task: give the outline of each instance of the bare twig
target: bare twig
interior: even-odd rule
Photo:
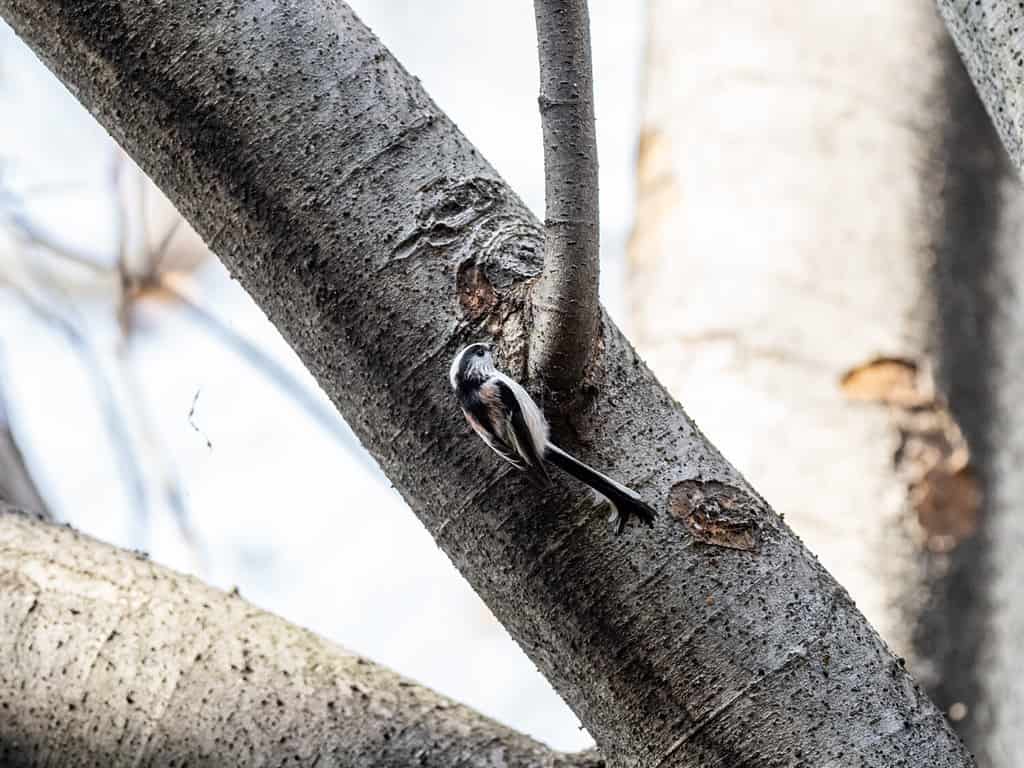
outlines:
[[[202,437],[205,442],[208,449],[212,450],[212,442],[206,434],[196,423],[194,419],[196,406],[201,390],[197,389],[191,403],[190,409],[188,415],[188,421],[193,430]]]
[[[29,217],[20,212],[10,211],[5,214],[11,230],[22,242],[45,250],[51,254],[65,260],[86,268],[95,273],[100,274],[109,273],[110,267],[104,264],[96,257],[81,251],[68,244],[60,242],[44,229],[35,224]]]
[[[152,459],[151,463],[156,475],[161,495],[169,510],[180,535],[194,560],[194,564],[200,572],[205,571],[207,559],[199,538],[192,524],[185,501],[186,497],[181,479],[168,450],[161,440],[159,431],[152,421],[150,410],[146,405],[143,387],[131,358],[132,339],[130,335],[123,338],[118,350],[119,373],[128,401],[140,430],[142,439]]]
[[[148,272],[153,275],[160,275],[162,272],[163,261],[176,234],[184,223],[184,219],[178,215],[164,233],[156,247],[149,253],[149,262],[147,266]]]
[[[586,0],[534,0],[540,67],[540,111],[542,117],[546,183],[545,256],[543,273],[533,289],[534,337],[530,350],[530,372],[541,377],[554,391],[570,391],[579,383],[595,351],[599,325],[599,250],[598,173],[588,12]]]
[[[369,456],[347,424],[332,407],[319,398],[286,367],[258,345],[247,339],[184,293],[165,281],[161,288],[175,298],[190,319],[235,352],[243,359],[263,374],[334,438],[348,450],[351,455],[376,475],[380,475],[379,469]]]
[[[0,500],[20,506],[44,516],[45,519],[52,520],[52,514],[42,497],[31,473],[28,468],[9,419],[4,382],[5,377],[3,357],[0,353]]]
[[[12,281],[3,281],[33,314],[62,334],[78,357],[90,381],[106,427],[115,456],[115,461],[129,495],[133,509],[141,511],[148,508],[148,495],[142,471],[136,460],[132,445],[131,433],[118,404],[114,388],[88,338],[75,324],[53,309],[22,286]]]

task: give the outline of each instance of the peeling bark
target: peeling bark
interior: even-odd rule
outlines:
[[[456,350],[485,330],[499,336],[504,366],[515,374],[525,369],[526,287],[541,269],[541,227],[419,86],[341,3],[324,1],[155,4],[118,0],[0,0],[0,12],[87,105],[193,223],[290,342],[436,540],[584,723],[612,764],[657,766],[826,764],[962,766],[973,762],[937,712],[838,585],[698,430],[648,371],[610,319],[603,315],[602,360],[587,409],[555,427],[558,439],[588,462],[616,469],[616,476],[665,510],[671,487],[693,481],[724,485],[759,538],[757,552],[702,544],[673,515],[661,515],[655,527],[613,537],[574,485],[537,490],[470,436],[448,390],[447,367]],[[456,277],[468,262],[481,269],[497,298],[484,314],[464,314]]]
[[[594,753],[560,754],[477,713],[259,609],[233,593],[229,594],[63,527],[54,526],[0,504],[0,659],[0,765],[10,768],[51,765],[120,767],[272,765],[343,766],[508,766],[512,768],[599,768],[603,764]]]

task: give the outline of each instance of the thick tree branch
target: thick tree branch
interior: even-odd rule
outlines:
[[[938,0],[938,5],[981,98],[1018,172],[1024,169],[1024,4],[1007,0]]]
[[[598,768],[602,763],[596,754],[563,755],[283,620],[258,609],[235,594],[227,594],[67,528],[54,526],[0,503],[0,659],[0,764],[8,768],[43,766],[208,766],[263,765],[354,766],[458,766],[486,768],[499,764],[520,768]]]
[[[970,766],[965,749],[840,587],[686,417],[605,315],[602,325],[603,356],[590,405],[558,439],[598,467],[607,467],[663,510],[655,527],[611,536],[578,487],[563,482],[541,491],[494,457],[468,430],[450,394],[446,371],[456,350],[485,330],[499,337],[504,364],[515,374],[525,365],[527,285],[541,271],[541,228],[474,148],[353,14],[338,0],[238,0],[214,3],[142,3],[135,0],[0,0],[0,12],[99,118],[204,236],[288,339],[436,540],[581,719],[605,755],[617,765],[753,765]]]
[[[533,334],[530,346],[530,370],[556,391],[568,391],[579,385],[597,347],[600,313],[598,294],[599,266],[598,166],[595,127],[591,56],[587,0],[534,0],[540,65],[540,91],[539,102],[543,129],[546,207],[544,268],[533,290]]]

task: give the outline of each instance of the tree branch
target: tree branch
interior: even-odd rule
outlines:
[[[981,98],[1018,172],[1024,169],[1024,77],[1022,73],[1022,51],[1024,47],[1024,5],[1007,0],[938,0],[938,6]]]
[[[27,768],[58,763],[62,766],[248,766],[257,755],[260,765],[494,766],[498,755],[510,767],[598,768],[603,763],[594,753],[562,754],[281,619],[260,610],[234,594],[225,593],[67,528],[54,526],[0,503],[0,659],[0,765]]]
[[[612,537],[578,486],[561,481],[542,491],[502,464],[468,430],[451,396],[446,374],[455,351],[485,329],[499,338],[505,368],[520,374],[525,364],[529,282],[541,272],[542,231],[529,212],[425,92],[340,0],[238,0],[218,4],[144,3],[133,0],[0,0],[0,12],[128,150],[207,240],[220,233],[215,250],[293,346],[434,538],[575,712],[615,765],[755,765],[965,766],[973,763],[961,743],[835,581],[697,429],[651,374],[609,318],[602,317],[602,361],[589,407],[574,421],[575,433],[556,436],[571,450],[638,490],[664,512],[653,529],[632,528],[622,537]]]
[[[591,54],[587,0],[534,0],[540,65],[540,90],[539,103],[543,129],[546,207],[544,268],[533,290],[533,333],[530,344],[530,374],[541,377],[555,391],[568,391],[578,386],[595,352],[599,335],[599,233],[598,166],[594,112]]]

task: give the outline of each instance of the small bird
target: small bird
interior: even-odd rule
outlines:
[[[517,382],[495,368],[492,355],[493,344],[473,343],[462,349],[456,356],[450,368],[450,382],[467,421],[488,446],[516,468],[529,472],[547,483],[550,479],[544,462],[550,462],[589,487],[610,503],[613,509],[611,520],[617,520],[617,534],[622,532],[632,515],[651,526],[656,513],[637,493],[593,469],[549,441],[549,425],[543,413],[526,390]]]

